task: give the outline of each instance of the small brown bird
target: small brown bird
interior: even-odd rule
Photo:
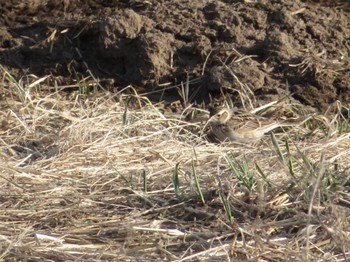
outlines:
[[[279,127],[294,126],[295,123],[272,121],[266,118],[249,113],[236,109],[221,108],[212,115],[209,119],[206,125],[210,127],[211,132],[215,137],[218,140],[222,142],[224,141],[239,142],[245,143],[252,142],[256,141],[260,139],[267,133]]]

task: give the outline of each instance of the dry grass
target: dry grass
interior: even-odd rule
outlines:
[[[275,145],[269,137],[255,145],[225,144],[210,143],[198,135],[202,125],[185,122],[180,115],[163,112],[161,104],[155,105],[129,90],[132,95],[103,93],[69,96],[64,91],[40,92],[40,83],[24,89],[7,75],[3,80],[0,102],[1,108],[0,172],[1,202],[0,217],[1,260],[12,261],[149,261],[158,260],[183,261],[345,261],[350,259],[349,215],[350,197],[349,192],[350,134],[339,127],[347,121],[340,116],[317,116],[305,127],[295,128],[276,136]],[[178,163],[179,195],[175,196],[173,176]],[[200,198],[193,177],[194,169],[198,177],[198,184],[202,191],[205,205]],[[250,187],[245,186],[240,175],[250,183]]]

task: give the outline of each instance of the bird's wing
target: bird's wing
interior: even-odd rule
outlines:
[[[276,124],[276,122],[263,117],[251,114],[244,112],[244,113],[235,111],[228,124],[230,126],[235,130],[239,130],[243,132],[245,131],[248,132],[271,126]]]

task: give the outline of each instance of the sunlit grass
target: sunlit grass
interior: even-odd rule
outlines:
[[[131,259],[147,255],[154,260],[166,254],[175,260],[188,259],[206,260],[212,257],[225,259],[229,251],[240,255],[244,259],[252,258],[270,261],[282,261],[286,256],[301,260],[306,257],[315,260],[321,259],[325,252],[345,255],[350,245],[347,237],[349,233],[348,221],[350,146],[346,110],[341,104],[333,116],[317,114],[301,125],[277,132],[254,144],[211,143],[199,133],[206,121],[191,121],[205,109],[192,110],[190,105],[176,113],[165,110],[160,103],[152,103],[130,86],[121,92],[89,92],[82,96],[79,88],[67,98],[55,86],[54,92],[43,92],[37,88],[44,86],[44,81],[38,81],[30,92],[18,81],[7,72],[3,72],[10,85],[0,91],[7,100],[0,113],[1,118],[0,157],[2,162],[0,174],[2,195],[1,208],[1,234],[5,240],[1,255],[4,259],[17,257],[31,259],[51,256],[54,251],[57,258],[96,260],[96,251],[101,259],[112,261]],[[294,113],[303,114],[299,107],[289,105],[286,99],[272,107],[299,108]],[[257,245],[268,252],[257,251]],[[264,113],[274,109],[265,107]],[[246,105],[255,102],[252,98]],[[190,97],[184,97],[190,103]]]

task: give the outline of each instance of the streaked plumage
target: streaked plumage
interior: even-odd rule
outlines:
[[[274,121],[269,120],[269,119],[252,114],[236,109],[232,110],[227,108],[222,108],[215,112],[208,121],[206,125],[210,127],[211,132],[217,140],[221,141],[225,141],[240,142],[244,143],[256,141],[260,139],[267,133],[279,127],[288,126],[293,126],[295,123],[290,123]]]

